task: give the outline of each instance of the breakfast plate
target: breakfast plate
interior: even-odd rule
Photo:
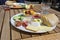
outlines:
[[[41,30],[39,30],[35,32],[36,31],[28,30],[24,26],[21,25],[18,27],[15,25],[15,21],[14,18],[16,16],[18,18],[17,16],[19,15],[22,15],[22,14],[24,15],[24,13],[20,13],[13,16],[13,17],[12,16],[10,21],[11,23],[16,28],[20,30],[25,31],[25,32],[30,32],[30,33],[45,33],[46,32],[52,31],[53,29],[55,29],[56,25],[55,25],[46,30],[46,29],[43,28],[42,27],[40,27]],[[23,17],[23,19],[26,17]],[[36,23],[34,25],[36,25]],[[37,25],[38,25],[38,22]],[[35,29],[33,28],[33,29]],[[42,28],[42,29],[41,28]]]
[[[8,7],[13,8],[26,8],[24,7],[28,4],[22,3],[14,3],[10,6]]]
[[[26,9],[33,8],[35,6],[33,4],[29,4],[23,3],[11,3],[13,4],[8,7],[13,9],[17,8],[16,9],[18,8],[21,9]]]

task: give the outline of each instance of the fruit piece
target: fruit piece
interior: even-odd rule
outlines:
[[[30,10],[25,10],[24,13],[26,16],[32,15],[31,14]]]
[[[30,10],[27,10],[27,14],[30,14]]]
[[[30,10],[25,10],[23,11],[25,15],[35,15],[37,13],[32,9],[28,9]]]
[[[31,7],[29,5],[25,5],[25,8],[28,9]]]
[[[33,9],[33,5],[31,3],[30,5],[30,9]]]
[[[29,6],[30,8],[28,9],[33,9],[34,5],[33,4],[29,4]]]
[[[29,14],[31,15],[31,14],[30,10],[28,10],[24,13]]]
[[[21,24],[21,21],[16,21],[15,24],[17,27],[21,26],[22,22]]]
[[[29,5],[25,5],[25,8],[28,9],[33,9],[34,5],[30,4]]]
[[[36,12],[32,10],[30,10],[31,14],[34,15],[36,14]]]

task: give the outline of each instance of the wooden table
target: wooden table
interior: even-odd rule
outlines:
[[[12,9],[8,10],[8,11],[3,9],[1,5],[0,7],[0,39],[3,40],[19,40],[24,39],[25,40],[26,38],[30,38],[42,36],[45,37],[45,35],[47,35],[56,34],[56,36],[58,32],[59,33],[58,36],[60,36],[60,32],[59,34],[60,30],[60,21],[56,28],[52,31],[41,34],[42,33],[34,34],[25,32],[17,29],[13,27],[10,23],[10,18],[14,15],[19,13],[23,11],[25,9]],[[60,12],[56,11],[52,9],[51,9],[47,11],[49,11],[49,13],[53,13],[57,15],[60,20]],[[37,4],[34,8],[35,11],[40,12],[41,11],[41,7],[40,4]],[[51,37],[52,37],[52,36],[51,35]],[[55,36],[54,35],[54,37],[55,37]],[[33,38],[33,40],[34,40],[34,39]]]

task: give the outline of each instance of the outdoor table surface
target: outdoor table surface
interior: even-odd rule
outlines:
[[[36,33],[28,33],[28,32],[25,32],[18,29],[17,29],[11,25],[10,20],[12,16],[21,13],[23,10],[25,10],[25,9],[10,9],[10,10],[6,10],[4,8],[2,8],[2,6],[0,5],[0,38],[1,40],[35,40],[35,38],[36,38],[36,40],[39,40],[39,38],[42,38],[40,40],[50,40],[51,39],[51,40],[53,40],[53,39],[55,40],[54,38],[59,38],[59,39],[56,40],[60,40],[60,21],[59,22],[55,29],[53,31],[47,32],[46,33],[37,33],[37,34]],[[60,12],[57,11],[53,9],[50,9],[48,10],[49,11],[49,13],[53,13],[53,14],[56,14],[59,19],[60,20]],[[40,4],[36,4],[35,7],[33,8],[36,12],[41,12],[41,5]],[[50,39],[47,39],[47,38],[50,38]],[[47,36],[47,35],[49,35]],[[37,37],[37,38],[36,38]]]

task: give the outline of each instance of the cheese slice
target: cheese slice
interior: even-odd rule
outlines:
[[[36,27],[29,25],[31,26],[27,26],[26,29],[29,30],[36,32],[39,31],[48,31],[52,28],[51,27],[43,26]]]
[[[39,27],[27,26],[26,29],[29,30],[34,31],[35,32],[39,30]]]

